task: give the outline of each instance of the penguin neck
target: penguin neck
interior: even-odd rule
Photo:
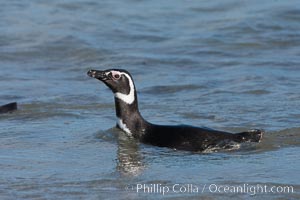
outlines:
[[[147,123],[143,118],[140,113],[138,108],[138,104],[136,92],[135,93],[133,102],[129,104],[117,97],[115,97],[115,104],[117,120],[117,126],[129,135],[138,138],[142,136],[144,134]]]
[[[139,112],[137,99],[136,99],[130,104],[126,103],[118,98],[115,97],[115,101],[116,115],[118,118],[123,120],[124,121],[131,118],[130,116],[134,115],[138,115],[141,116]]]

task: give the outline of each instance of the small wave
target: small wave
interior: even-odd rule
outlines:
[[[300,20],[300,9],[285,9],[285,10],[278,12],[277,15],[279,19],[291,20],[297,22]]]
[[[107,130],[100,130],[95,133],[95,138],[102,140],[102,141],[115,143],[118,139],[118,134],[119,136],[120,132],[117,128],[113,127]]]
[[[213,146],[209,147],[203,151],[201,152],[204,153],[212,153],[217,152],[232,151],[237,150],[241,148],[241,144],[240,143],[231,142],[224,144],[220,144]]]
[[[291,147],[300,146],[300,127],[296,127],[292,128],[289,128],[278,131],[270,132],[266,132],[263,137],[261,141],[257,146],[257,150],[258,152],[271,151],[281,148],[286,148]]]
[[[262,89],[260,90],[248,90],[242,93],[247,94],[259,95],[270,94],[271,92],[267,90]]]
[[[141,91],[147,94],[169,94],[176,93],[182,91],[188,91],[200,89],[205,88],[205,86],[190,84],[186,85],[167,85],[155,86],[148,88],[142,89]]]

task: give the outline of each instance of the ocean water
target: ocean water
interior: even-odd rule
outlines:
[[[16,112],[0,115],[0,199],[196,199],[300,199],[300,181],[299,161],[300,139],[300,5],[297,0],[275,1],[260,0],[246,1],[233,0],[217,1],[180,1],[176,0],[154,1],[133,0],[115,1],[78,0],[28,1],[13,0],[0,2],[0,105],[17,101],[19,108]],[[139,104],[142,115],[150,122],[162,124],[188,124],[235,132],[256,128],[265,129],[265,134],[262,143],[242,146],[239,150],[210,153],[193,153],[145,145],[127,137],[115,127],[115,118],[113,97],[110,91],[100,82],[87,76],[88,69],[105,69],[114,67],[126,69],[131,72],[138,90]],[[239,187],[244,190],[233,191]]]

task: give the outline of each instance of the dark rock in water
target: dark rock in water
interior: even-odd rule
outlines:
[[[17,110],[17,103],[15,102],[14,102],[0,106],[0,114],[11,112]]]

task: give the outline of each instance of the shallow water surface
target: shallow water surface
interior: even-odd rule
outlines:
[[[300,129],[300,59],[300,5],[298,1],[238,1],[234,0],[218,1],[140,1],[131,0],[119,1],[22,1],[15,0],[0,3],[0,104],[17,101],[19,105],[18,111],[0,115],[0,199],[206,199],[299,199],[300,179],[299,171]],[[236,132],[259,128],[266,131],[262,142],[258,144],[244,145],[238,150],[209,153],[193,153],[141,144],[125,135],[115,128],[115,117],[112,93],[99,81],[87,77],[86,72],[91,68],[102,69],[120,67],[132,72],[138,92],[140,110],[144,117],[153,123],[166,124],[186,124]],[[233,187],[245,187],[244,192],[233,192]],[[258,186],[266,186],[268,191],[260,191]],[[231,191],[225,193],[224,186],[231,187]],[[276,188],[278,192],[271,192],[271,187]]]

